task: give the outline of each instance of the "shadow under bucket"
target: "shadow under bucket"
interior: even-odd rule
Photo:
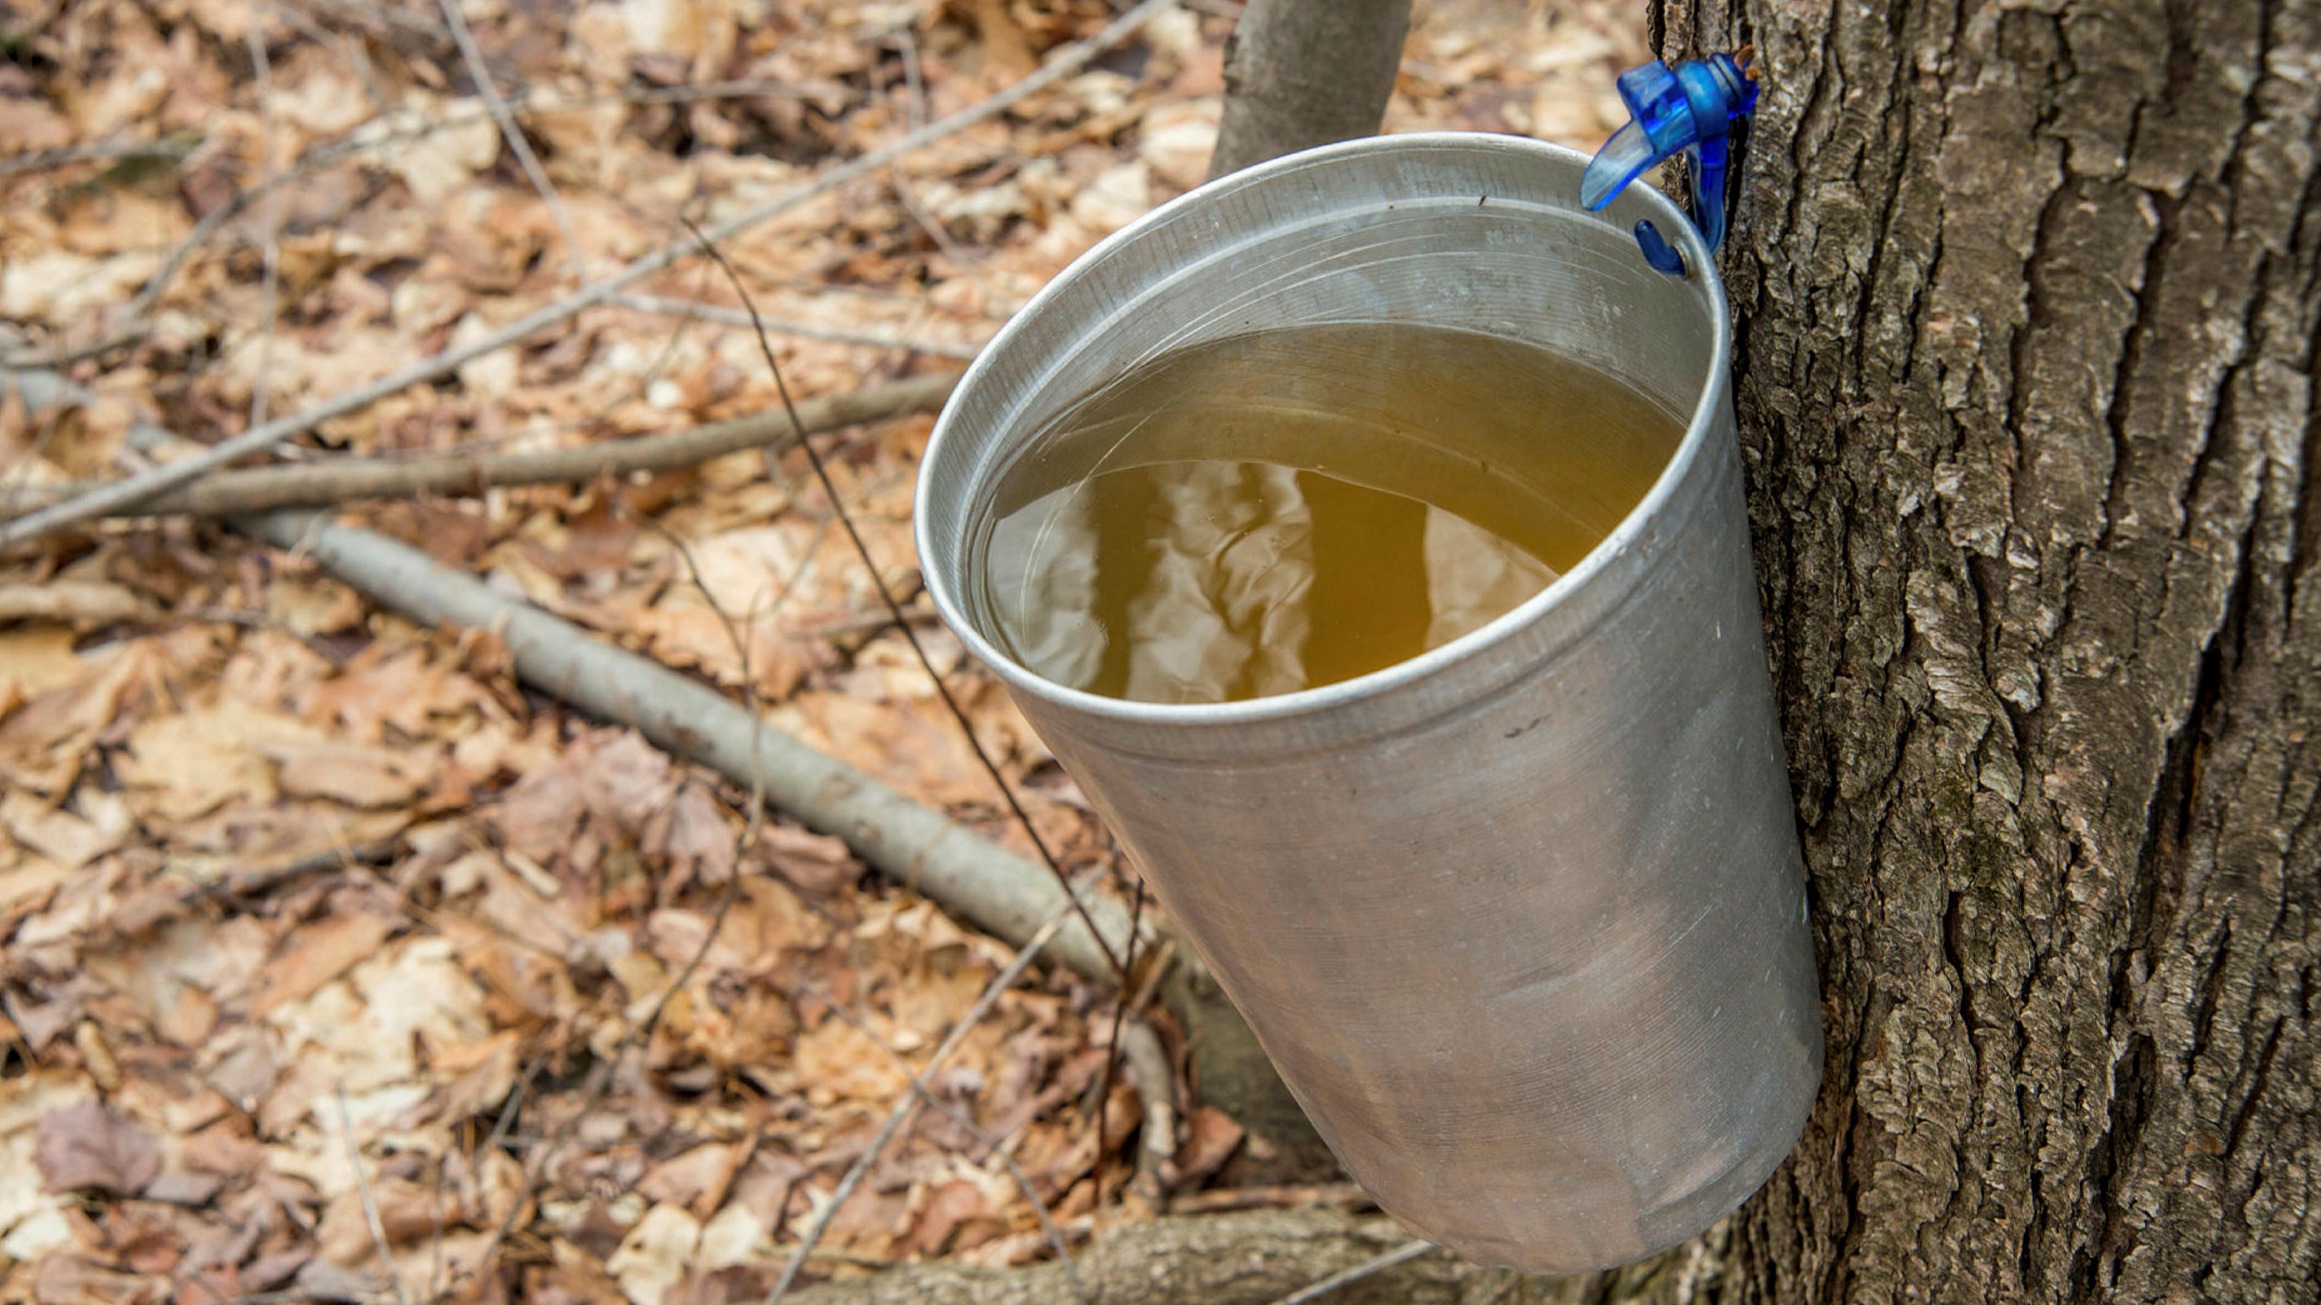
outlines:
[[[1654,191],[1633,186],[1602,215],[1578,209],[1582,154],[1515,138],[1434,133],[1369,139],[1311,151],[1222,179],[1168,204],[1094,248],[1045,289],[985,350],[942,415],[921,470],[916,531],[927,584],[945,620],[1004,681],[1021,709],[1097,808],[1238,1007],[1335,1154],[1387,1210],[1466,1257],[1535,1272],[1576,1272],[1627,1263],[1699,1233],[1762,1185],[1798,1137],[1818,1084],[1822,1040],[1801,862],[1756,599],[1728,387],[1729,331],[1722,288],[1688,221]],[[1422,655],[1338,684],[1245,701],[1177,706],[1096,696],[1043,680],[1002,653],[978,590],[973,539],[1002,474],[1081,396],[1170,350],[1277,328],[1382,321],[1453,328],[1538,345],[1615,377],[1690,422],[1650,492],[1584,559],[1514,611]],[[1640,217],[1675,238],[1690,272],[1673,278],[1647,266],[1629,230]]]

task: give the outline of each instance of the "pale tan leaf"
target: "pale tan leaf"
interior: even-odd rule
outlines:
[[[91,627],[152,618],[159,610],[147,599],[123,585],[99,581],[53,579],[39,584],[0,584],[0,622],[26,620],[60,622],[83,627]]]
[[[202,815],[233,799],[264,803],[278,795],[273,768],[258,751],[262,745],[313,741],[318,737],[312,729],[291,718],[241,705],[219,705],[148,720],[129,736],[129,754],[119,766],[123,779],[134,788],[150,790],[145,799],[162,818],[180,820]]]
[[[700,1240],[701,1226],[687,1211],[666,1202],[652,1206],[605,1261],[605,1270],[618,1280],[635,1305],[659,1305],[667,1291],[681,1278],[691,1261]]]
[[[0,821],[17,840],[72,870],[122,846],[131,830],[126,811],[116,799],[95,794],[94,809],[102,824],[62,810],[52,809],[27,793],[15,790],[0,797]]]
[[[336,741],[273,743],[262,747],[263,754],[278,764],[277,782],[284,793],[294,796],[321,798],[363,808],[387,807],[407,802],[423,789],[429,764],[419,759],[386,748]]]
[[[365,913],[334,916],[301,928],[290,951],[267,967],[267,984],[253,1005],[252,1018],[262,1018],[286,1003],[305,998],[376,954],[394,925],[383,917]]]

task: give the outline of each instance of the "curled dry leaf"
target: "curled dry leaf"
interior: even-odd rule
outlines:
[[[1245,1136],[1244,1128],[1222,1111],[1204,1104],[1195,1108],[1186,1116],[1184,1141],[1176,1150],[1173,1162],[1176,1186],[1197,1185],[1216,1173],[1239,1147]]]

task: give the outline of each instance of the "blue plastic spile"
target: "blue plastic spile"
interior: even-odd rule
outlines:
[[[1631,121],[1619,129],[1594,156],[1583,174],[1581,196],[1585,209],[1599,210],[1645,170],[1680,153],[1691,151],[1693,216],[1710,251],[1719,247],[1726,231],[1725,197],[1731,153],[1730,140],[1754,109],[1759,89],[1741,57],[1719,53],[1669,66],[1657,60],[1627,71],[1617,79],[1618,92],[1631,113]]]

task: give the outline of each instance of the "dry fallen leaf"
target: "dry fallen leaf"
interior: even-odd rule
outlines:
[[[1197,1186],[1222,1167],[1240,1145],[1246,1130],[1222,1111],[1202,1104],[1185,1116],[1185,1139],[1176,1151],[1173,1161],[1178,1186]]]
[[[118,1197],[135,1195],[161,1172],[161,1150],[144,1128],[91,1099],[44,1115],[40,1122],[35,1160],[50,1191],[92,1190]]]
[[[147,790],[146,800],[164,819],[185,820],[206,813],[235,798],[264,803],[277,795],[274,771],[259,751],[266,746],[319,741],[315,731],[290,717],[237,705],[220,705],[151,719],[130,735],[129,754],[119,766],[123,779],[134,788]]]
[[[0,584],[0,622],[23,620],[59,622],[88,627],[152,618],[157,613],[154,604],[125,586],[108,582],[53,579],[39,584]]]
[[[667,1291],[683,1276],[700,1241],[701,1225],[688,1213],[674,1204],[663,1203],[652,1206],[605,1261],[605,1270],[617,1279],[635,1305],[659,1305]]]
[[[260,750],[279,767],[277,782],[283,792],[292,796],[323,798],[357,807],[372,808],[404,804],[423,789],[430,766],[425,760],[379,747],[328,740],[323,741],[267,743]]]
[[[992,1201],[980,1186],[964,1179],[955,1179],[938,1187],[930,1195],[905,1245],[923,1255],[939,1255],[951,1248],[955,1238],[967,1242],[971,1237],[962,1235],[970,1225],[980,1225],[983,1236],[971,1238],[978,1242],[1006,1229],[996,1217]]]
[[[303,999],[376,954],[393,927],[392,922],[379,915],[348,914],[331,916],[299,930],[291,951],[266,967],[266,986],[253,1004],[251,1017],[261,1019],[283,1004]]]
[[[775,871],[800,891],[815,897],[828,896],[857,881],[863,872],[861,864],[842,840],[791,826],[765,825],[758,830],[756,850],[767,859]]]

